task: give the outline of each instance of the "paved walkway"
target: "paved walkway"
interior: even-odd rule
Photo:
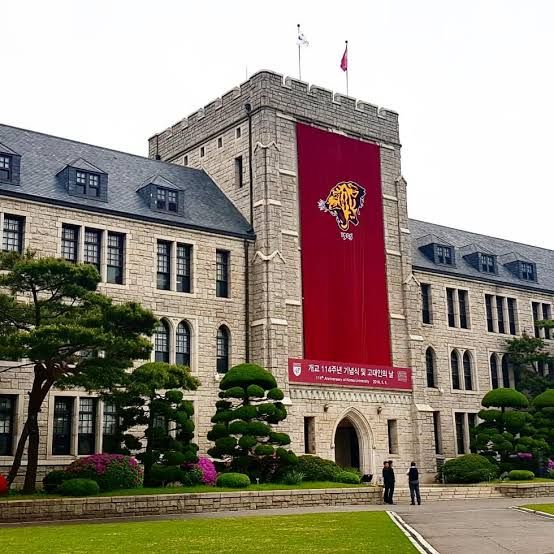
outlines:
[[[554,519],[509,509],[513,506],[528,504],[553,503],[553,497],[530,499],[519,499],[503,498],[495,499],[430,502],[421,506],[412,506],[405,504],[390,506],[344,506],[248,511],[238,511],[146,517],[86,520],[89,524],[100,524],[110,522],[141,521],[168,519],[195,519],[241,517],[255,517],[311,513],[390,510],[396,512],[419,533],[441,554],[554,554]],[[0,528],[45,525],[52,525],[52,522],[35,522],[27,524],[0,524]],[[54,523],[72,525],[83,521],[74,520]]]

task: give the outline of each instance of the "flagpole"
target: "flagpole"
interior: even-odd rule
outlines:
[[[346,40],[345,43],[346,47],[347,61],[347,65],[345,73],[346,79],[346,95],[349,96],[349,90],[348,71],[348,65],[349,67],[348,58],[348,40]]]
[[[297,43],[298,41],[298,66],[299,80],[301,80],[301,46],[299,38],[298,37]],[[300,24],[297,24],[297,36],[300,37]]]

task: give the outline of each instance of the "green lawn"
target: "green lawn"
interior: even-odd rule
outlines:
[[[196,493],[204,493],[254,491],[308,489],[337,488],[359,487],[367,485],[359,485],[330,482],[303,482],[298,485],[288,485],[273,483],[254,485],[240,489],[214,487],[205,485],[199,485],[191,487],[166,487],[126,489],[101,493],[97,496],[127,496],[138,495],[161,494]],[[24,495],[15,491],[10,493],[7,497],[0,497],[0,500],[25,500],[36,499],[59,498],[59,495],[51,494],[46,494],[41,492],[31,495]]]
[[[244,517],[221,519],[205,519],[99,524],[72,524],[60,526],[5,528],[0,531],[0,548],[7,553],[41,553],[72,554],[141,552],[186,553],[242,553],[348,553],[357,552],[387,554],[406,554],[418,552],[384,512],[312,513],[298,516]]]
[[[522,506],[522,507],[533,510],[540,511],[550,514],[554,514],[554,504],[533,504],[531,505],[526,505]]]

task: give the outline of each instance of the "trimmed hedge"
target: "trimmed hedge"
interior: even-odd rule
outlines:
[[[522,408],[527,407],[529,403],[527,397],[520,392],[510,388],[500,388],[489,391],[483,398],[481,403],[484,407],[507,408],[505,407]]]
[[[216,483],[216,486],[220,487],[237,488],[244,488],[250,485],[251,483],[250,479],[247,475],[239,473],[224,473],[218,476]]]
[[[355,473],[350,472],[346,471],[342,471],[336,475],[335,481],[340,483],[355,484],[359,484],[361,479],[360,476]]]
[[[224,391],[237,386],[242,387],[246,382],[250,385],[254,384],[259,386],[264,390],[268,390],[277,387],[277,385],[274,377],[270,372],[255,364],[240,364],[231,368],[225,375],[220,383],[220,389]]]
[[[55,493],[61,484],[65,481],[71,478],[64,470],[53,470],[47,474],[43,479],[43,488],[46,493]]]
[[[475,483],[488,481],[497,477],[498,471],[497,467],[485,457],[477,454],[468,454],[449,460],[443,464],[443,474],[447,483]]]
[[[335,481],[338,474],[343,471],[341,467],[333,461],[321,458],[317,456],[309,455],[303,455],[298,457],[298,462],[294,469],[301,472],[305,475],[305,481]]]
[[[62,484],[57,489],[60,494],[64,496],[82,497],[87,496],[95,495],[100,492],[100,488],[97,482],[90,479],[69,479],[62,482]]]
[[[508,479],[513,481],[520,480],[532,480],[535,478],[535,474],[531,471],[523,470],[513,470],[508,473]]]

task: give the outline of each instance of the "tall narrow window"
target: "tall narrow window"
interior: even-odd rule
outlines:
[[[460,371],[459,356],[456,350],[452,350],[450,358],[451,364],[452,388],[457,390],[461,389],[460,376]]]
[[[454,289],[446,288],[447,300],[447,308],[448,322],[448,326],[452,327],[456,326],[455,316],[454,299]]]
[[[442,454],[442,443],[440,417],[440,411],[434,411],[433,414],[434,439],[435,443],[435,454]]]
[[[108,233],[107,258],[107,283],[123,284],[124,254],[124,235],[112,232]]]
[[[115,404],[105,401],[103,409],[103,447],[102,449],[104,453],[117,453],[120,451],[121,445],[118,438],[119,434],[119,420]]]
[[[540,336],[540,328],[537,324],[537,322],[541,320],[540,312],[541,304],[533,301],[532,306],[532,311],[533,315],[534,327],[535,337],[539,338]]]
[[[516,319],[517,310],[516,303],[516,299],[512,298],[507,298],[508,308],[509,332],[512,336],[517,334]]]
[[[228,297],[229,295],[228,285],[229,265],[229,252],[221,250],[216,250],[216,297]]]
[[[79,415],[78,438],[78,454],[82,455],[93,454],[95,451],[95,439],[96,417],[96,399],[92,398],[79,398]]]
[[[387,420],[388,434],[389,454],[398,454],[398,437],[397,420],[395,419],[393,420]]]
[[[431,301],[431,285],[429,284],[421,283],[422,305],[422,320],[424,324],[432,324]]]
[[[505,325],[504,310],[505,297],[498,296],[496,297],[497,309],[498,332],[504,334],[506,331]]]
[[[456,444],[457,444],[457,454],[464,454],[466,451],[465,423],[465,413],[456,412],[455,415]]]
[[[460,319],[460,327],[467,329],[469,326],[468,319],[469,321],[468,298],[468,292],[464,290],[458,290],[458,296]]]
[[[511,384],[510,381],[510,377],[509,358],[507,354],[504,354],[502,358],[502,377],[503,387],[506,388],[510,388]]]
[[[84,245],[84,254],[83,258],[84,262],[95,266],[99,273],[100,272],[101,256],[101,238],[102,232],[98,230],[85,228]]]
[[[426,351],[426,367],[427,387],[436,387],[435,372],[435,355],[434,350],[429,346]]]
[[[191,350],[191,338],[189,325],[184,320],[178,324],[176,331],[176,363],[181,365],[190,366],[191,362],[191,358],[190,354]]]
[[[542,316],[543,320],[550,320],[551,318],[551,308],[550,304],[543,303],[542,306]],[[546,327],[544,329],[544,338],[548,340],[551,339],[551,329],[550,329]]]
[[[73,398],[69,397],[56,397],[54,403],[54,419],[53,423],[52,452],[53,455],[69,455],[71,451],[71,434],[72,422]]]
[[[494,332],[493,314],[493,310],[492,303],[493,296],[488,294],[486,295],[485,296],[486,315],[487,325],[487,330],[490,332]]]
[[[477,414],[475,413],[469,413],[467,414],[468,422],[468,426],[469,430],[470,430],[475,427],[476,427],[477,423]]]
[[[191,293],[191,260],[192,246],[184,244],[177,244],[177,256],[176,279],[176,288],[178,292]]]
[[[229,368],[229,331],[225,326],[221,326],[218,330],[217,335],[216,351],[217,365],[217,369],[216,367],[218,373],[226,373]]]
[[[157,288],[163,290],[170,290],[171,260],[171,243],[169,242],[159,240],[157,243]]]
[[[467,350],[463,355],[464,384],[464,388],[467,390],[473,390],[472,364],[472,360],[471,355]]]
[[[491,382],[491,386],[493,390],[499,388],[498,367],[498,360],[497,355],[493,353],[490,357],[490,364]]]
[[[315,417],[304,417],[304,450],[305,454],[315,454],[316,449],[315,446]]]
[[[14,432],[15,414],[15,408],[16,400],[14,396],[0,396],[0,456],[11,456],[13,453]]]
[[[21,253],[23,250],[23,232],[25,219],[22,217],[6,214],[4,216],[2,247],[4,251],[18,252]]]
[[[157,361],[169,363],[170,357],[169,328],[169,324],[164,320],[160,320],[157,325],[154,332],[154,339],[155,361]]]
[[[234,159],[235,165],[235,184],[240,188],[242,188],[244,184],[243,171],[243,160],[242,156],[239,156]]]
[[[79,227],[71,225],[62,225],[62,239],[61,252],[62,256],[65,260],[73,263],[77,263],[78,255]]]

